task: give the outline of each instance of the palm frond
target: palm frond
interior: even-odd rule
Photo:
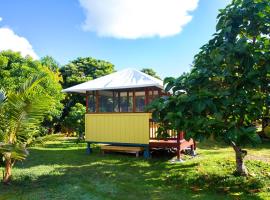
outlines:
[[[39,83],[44,79],[42,78],[33,77],[33,78],[26,82],[18,92],[12,92],[8,94],[8,98],[7,107],[8,111],[6,112],[6,116],[9,122],[9,128],[7,136],[4,142],[11,143],[29,143],[38,132],[39,125],[42,121],[47,111],[52,104],[51,97],[41,94],[36,91],[39,87]]]
[[[21,86],[18,91],[18,93],[27,93],[30,92],[31,94],[42,81],[46,80],[46,77],[44,73],[38,73],[40,74],[36,74],[32,75],[32,77],[26,80],[27,81],[23,84]]]
[[[27,156],[28,155],[28,151],[26,149],[24,145],[20,144],[8,144],[0,143],[0,154],[2,154],[4,159],[6,158],[7,159],[24,160]]]

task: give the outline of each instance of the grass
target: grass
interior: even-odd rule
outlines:
[[[154,154],[152,159],[148,160],[141,158],[137,158],[133,155],[119,154],[110,154],[102,155],[96,147],[92,155],[86,155],[84,143],[76,144],[74,139],[68,139],[59,138],[55,141],[48,142],[44,145],[30,148],[30,154],[26,161],[16,163],[13,170],[13,177],[12,184],[8,186],[0,185],[0,199],[20,199],[24,200],[29,199],[91,199],[95,200],[104,199],[114,199],[118,200],[125,199],[195,199],[219,200],[232,199],[270,199],[270,163],[266,160],[270,158],[270,144],[264,144],[257,148],[247,148],[250,155],[245,163],[249,169],[251,176],[247,178],[233,176],[232,173],[234,169],[234,154],[231,148],[218,144],[199,144],[197,152],[198,156],[194,158],[185,157],[186,161],[180,164],[170,163],[171,155],[165,155],[160,152]]]

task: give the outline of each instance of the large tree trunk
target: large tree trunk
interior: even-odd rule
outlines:
[[[244,163],[244,158],[247,154],[247,151],[243,150],[233,142],[232,141],[232,145],[235,152],[236,158],[236,174],[242,176],[246,176],[248,175],[248,171]]]
[[[6,159],[5,162],[5,171],[3,181],[4,184],[8,184],[10,182],[11,176],[12,163],[11,159]]]

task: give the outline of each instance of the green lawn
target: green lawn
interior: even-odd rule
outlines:
[[[43,146],[39,146],[31,148],[30,155],[26,161],[16,163],[13,172],[13,180],[11,185],[8,186],[0,185],[0,199],[91,199],[163,199],[171,200],[176,199],[205,199],[209,200],[236,199],[270,199],[270,144],[265,144],[257,148],[248,148],[249,159],[246,163],[252,175],[248,178],[236,177],[232,175],[234,168],[234,155],[232,149],[222,145],[212,144],[200,144],[198,147],[198,156],[194,158],[185,157],[186,161],[183,163],[174,164],[169,162],[170,156],[160,153],[148,161],[142,158],[135,158],[134,155],[112,154],[101,155],[97,147],[92,155],[86,155],[84,143],[77,144],[73,140],[69,140],[59,137],[57,141],[47,143]]]

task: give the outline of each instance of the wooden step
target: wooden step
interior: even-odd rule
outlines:
[[[120,152],[131,153],[135,153],[137,158],[138,156],[139,158],[139,152],[143,151],[145,149],[142,147],[138,147],[122,146],[118,146],[104,145],[106,146],[101,146],[101,150],[103,154],[107,151],[107,152],[110,151]]]

